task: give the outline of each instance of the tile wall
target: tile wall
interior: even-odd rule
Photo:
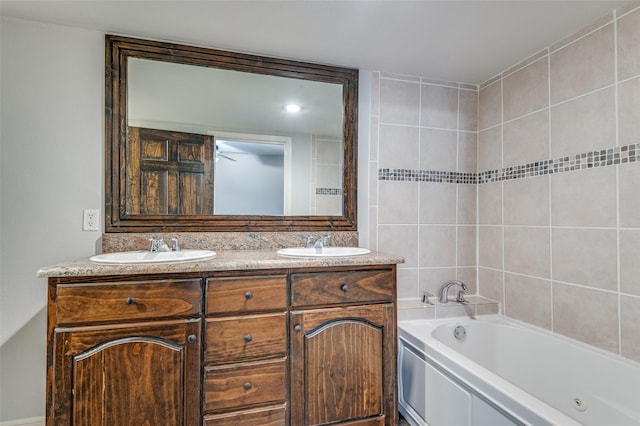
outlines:
[[[476,293],[477,262],[476,257],[476,187],[477,121],[478,91],[476,86],[382,73],[372,73],[372,88],[369,204],[370,226],[369,239],[371,247],[405,256],[405,263],[400,265],[398,273],[398,298],[419,299],[426,290],[434,295],[440,284],[449,279],[460,279],[470,285],[470,293]]]
[[[640,8],[636,5],[601,19],[577,35],[554,44],[473,90],[473,85],[434,84],[423,79],[377,75],[374,79],[372,118],[371,176],[376,176],[370,196],[371,234],[379,250],[395,252],[408,257],[399,274],[399,297],[418,297],[423,290],[434,290],[443,280],[456,277],[471,282],[481,295],[501,301],[507,315],[583,341],[640,362],[640,78]],[[422,171],[444,171],[442,182],[435,182]],[[477,95],[477,123],[473,118],[473,99]],[[465,172],[477,173],[471,177],[459,174]]]

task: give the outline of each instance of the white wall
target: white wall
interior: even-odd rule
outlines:
[[[2,385],[0,399],[0,421],[44,415],[44,391],[46,359],[46,335],[22,336],[18,334],[42,330],[43,326],[23,327],[35,317],[44,322],[46,315],[37,315],[46,305],[46,281],[35,277],[36,270],[42,266],[93,254],[101,232],[82,232],[82,208],[101,208],[103,203],[104,35],[98,32],[36,23],[1,17],[0,64],[1,91],[0,200],[1,257],[0,262],[0,379]],[[26,340],[35,343],[28,349],[39,354],[39,362],[27,362],[15,345]],[[37,399],[30,393],[33,388],[41,389]],[[4,378],[21,377],[19,382],[10,383]]]

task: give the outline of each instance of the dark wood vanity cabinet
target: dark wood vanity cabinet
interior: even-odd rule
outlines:
[[[329,424],[352,425],[396,425],[395,265],[359,267],[248,271],[194,274],[170,274],[170,278],[155,275],[49,278],[49,319],[47,425],[174,425],[293,426]]]
[[[291,424],[300,426],[329,424],[382,426],[396,424],[396,360],[394,288],[395,273],[389,270],[366,270],[347,272],[304,273],[292,275],[291,350]]]
[[[201,279],[128,281],[58,283],[50,278],[49,298],[48,391],[47,425],[73,425],[104,426],[157,424],[194,425],[200,423],[201,318]]]

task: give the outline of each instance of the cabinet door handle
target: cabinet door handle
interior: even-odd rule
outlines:
[[[125,304],[128,305],[135,305],[136,303],[136,299],[132,297],[128,297],[125,301]]]
[[[300,333],[302,331],[302,327],[298,324],[299,325],[295,325],[294,330],[295,332]]]
[[[196,341],[197,340],[197,336],[194,334],[190,334],[192,335],[189,335],[187,339],[188,341],[188,342],[192,343]]]
[[[250,291],[246,291],[244,295],[247,300],[251,299],[253,297],[253,293]]]
[[[247,343],[252,341],[252,337],[251,334],[248,334],[244,336],[244,341],[247,342]]]
[[[346,284],[344,284],[340,286],[341,291],[342,291],[346,293],[349,291],[349,286]]]
[[[249,382],[245,382],[243,386],[244,389],[248,391],[249,390],[252,388],[252,384]]]

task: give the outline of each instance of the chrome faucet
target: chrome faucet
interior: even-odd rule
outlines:
[[[169,247],[163,239],[162,237],[158,239],[152,237],[149,241],[151,242],[150,246],[149,251],[154,252],[180,251],[180,246],[177,237],[174,237],[171,239],[172,243],[172,247]]]
[[[332,238],[328,235],[324,236],[318,236],[313,246],[317,251],[322,249],[324,247],[328,247],[330,243],[330,238]]]
[[[442,285],[440,289],[439,298],[439,303],[447,303],[448,299],[448,290],[451,286],[458,285],[463,289],[458,293],[456,300],[458,302],[464,302],[464,292],[467,291],[467,286],[462,282],[458,280],[449,280]]]

